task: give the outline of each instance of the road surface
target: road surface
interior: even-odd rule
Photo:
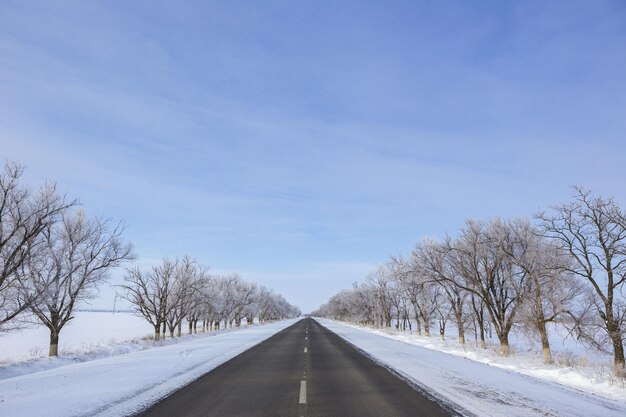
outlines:
[[[215,369],[141,413],[141,417],[170,417],[174,416],[197,417],[294,417],[303,416],[310,417],[385,416],[392,417],[413,416],[436,417],[453,415],[436,402],[428,398],[382,367],[376,364],[338,336],[328,330],[312,319],[307,317]]]

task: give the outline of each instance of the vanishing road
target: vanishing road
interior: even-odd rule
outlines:
[[[278,417],[321,416],[325,417],[372,416],[400,417],[405,416],[449,416],[453,414],[365,356],[345,341],[309,317],[298,322],[222,365],[144,411],[140,416],[159,417],[183,416],[188,417]]]

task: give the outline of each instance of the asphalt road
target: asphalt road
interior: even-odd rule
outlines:
[[[321,416],[325,417],[370,416],[400,417],[405,416],[451,416],[449,412],[382,367],[372,361],[345,341],[310,318],[306,318],[273,336],[260,344],[232,359],[144,411],[140,416],[161,417],[264,417],[276,417]]]

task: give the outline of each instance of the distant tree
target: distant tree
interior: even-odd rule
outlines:
[[[36,192],[21,184],[24,167],[16,163],[6,161],[0,176],[0,331],[5,331],[15,327],[15,319],[22,313],[28,310],[41,295],[43,288],[34,288],[29,278],[27,263],[41,248],[43,241],[41,235],[44,230],[57,222],[65,210],[77,204],[76,200],[67,200],[58,194],[54,183],[46,183]]]
[[[366,283],[371,289],[374,295],[376,302],[376,307],[378,314],[378,321],[381,327],[391,327],[392,315],[392,301],[390,292],[393,285],[392,281],[393,277],[388,265],[383,264],[367,276]]]
[[[180,337],[182,333],[182,322],[195,308],[197,304],[201,302],[199,298],[195,296],[201,289],[201,280],[204,278],[203,273],[198,263],[186,255],[181,261],[177,262],[167,299],[168,311],[166,318],[166,322],[170,333],[170,337],[174,337],[174,331]]]
[[[71,212],[65,211],[59,223],[48,225],[43,232],[42,249],[28,259],[28,273],[35,291],[43,296],[37,302],[32,304],[30,310],[50,331],[49,356],[57,356],[60,331],[73,318],[73,312],[77,302],[93,296],[93,292],[107,277],[108,271],[113,267],[119,266],[122,262],[133,258],[131,245],[122,243],[121,235],[124,227],[120,224],[111,228],[109,221],[98,218],[89,220],[83,210]]]
[[[194,286],[194,290],[191,295],[190,306],[187,313],[188,330],[188,334],[197,333],[197,324],[202,318],[203,322],[202,330],[205,331],[207,328],[207,322],[209,317],[214,311],[212,304],[213,304],[213,291],[214,281],[208,272],[208,268],[198,265],[197,278]]]
[[[237,274],[225,276],[209,276],[208,268],[185,256],[182,260],[164,260],[161,265],[152,267],[151,271],[143,271],[137,267],[127,271],[124,284],[119,286],[123,297],[132,303],[137,313],[144,318],[154,327],[155,339],[159,340],[168,328],[171,336],[178,330],[176,334],[180,337],[183,319],[187,320],[190,333],[195,332],[198,320],[203,320],[203,329],[220,329],[223,322],[225,326],[239,326],[243,317],[251,324],[256,316],[260,322],[295,317],[300,314],[298,309],[286,302],[284,298],[264,288],[259,289],[256,285],[245,281]]]
[[[467,300],[470,293],[463,288],[464,279],[453,267],[448,249],[449,245],[443,242],[426,239],[419,243],[414,250],[412,256],[412,268],[415,274],[422,276],[425,281],[437,283],[441,289],[440,294],[448,300],[444,301],[440,295],[438,302],[434,304],[439,316],[442,317],[442,311],[439,304],[446,304],[455,321],[458,332],[458,339],[460,344],[465,344],[466,308]]]
[[[403,298],[411,305],[412,318],[416,324],[416,331],[420,336],[422,333],[422,316],[424,316],[424,310],[422,293],[424,285],[423,276],[418,272],[412,259],[408,260],[402,257],[395,257],[393,260],[393,266],[394,274],[398,279],[399,287],[403,294]],[[424,325],[428,336],[430,331],[429,326]]]
[[[144,271],[137,267],[127,270],[124,280],[124,284],[120,285],[121,292],[121,296],[132,304],[137,314],[145,319],[154,327],[154,339],[158,341],[161,337],[162,328],[166,322],[169,310],[168,301],[174,274],[177,267],[177,262],[166,259],[159,266],[153,266],[149,271]]]

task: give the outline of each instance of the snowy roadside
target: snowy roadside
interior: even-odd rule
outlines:
[[[296,322],[297,318],[238,330],[209,337],[195,338],[171,345],[69,365],[0,380],[0,416],[119,416],[133,414],[167,395]]]
[[[183,334],[182,336],[173,338],[169,337],[155,342],[150,336],[136,337],[126,340],[122,339],[96,340],[88,343],[74,344],[70,347],[63,349],[61,355],[56,357],[41,356],[26,360],[10,361],[2,362],[3,358],[0,354],[0,380],[47,370],[78,363],[145,350],[158,348],[174,344],[183,343],[200,338],[212,337],[240,330],[249,327],[245,325],[241,328],[234,328],[215,330],[193,334]],[[93,334],[86,333],[86,339],[93,339]],[[0,337],[0,343],[4,342]]]
[[[383,365],[392,369],[426,391],[444,400],[478,416],[544,416],[619,417],[626,415],[626,395],[620,399],[610,399],[504,369],[459,356],[422,347],[374,330],[340,323],[325,319],[315,318],[318,322],[345,339]]]
[[[576,359],[587,362],[586,366],[545,365],[541,357],[530,352],[519,351],[508,357],[501,356],[493,349],[481,349],[471,343],[461,346],[455,338],[447,338],[444,342],[438,337],[427,337],[389,329],[385,330],[376,329],[351,323],[337,322],[338,323],[375,334],[384,337],[429,349],[467,358],[481,363],[567,386],[573,388],[620,401],[626,402],[626,387],[612,382],[611,363],[586,361],[586,356],[572,356],[571,361],[575,363]],[[557,362],[563,354],[568,361],[567,351],[563,352],[552,350]]]

